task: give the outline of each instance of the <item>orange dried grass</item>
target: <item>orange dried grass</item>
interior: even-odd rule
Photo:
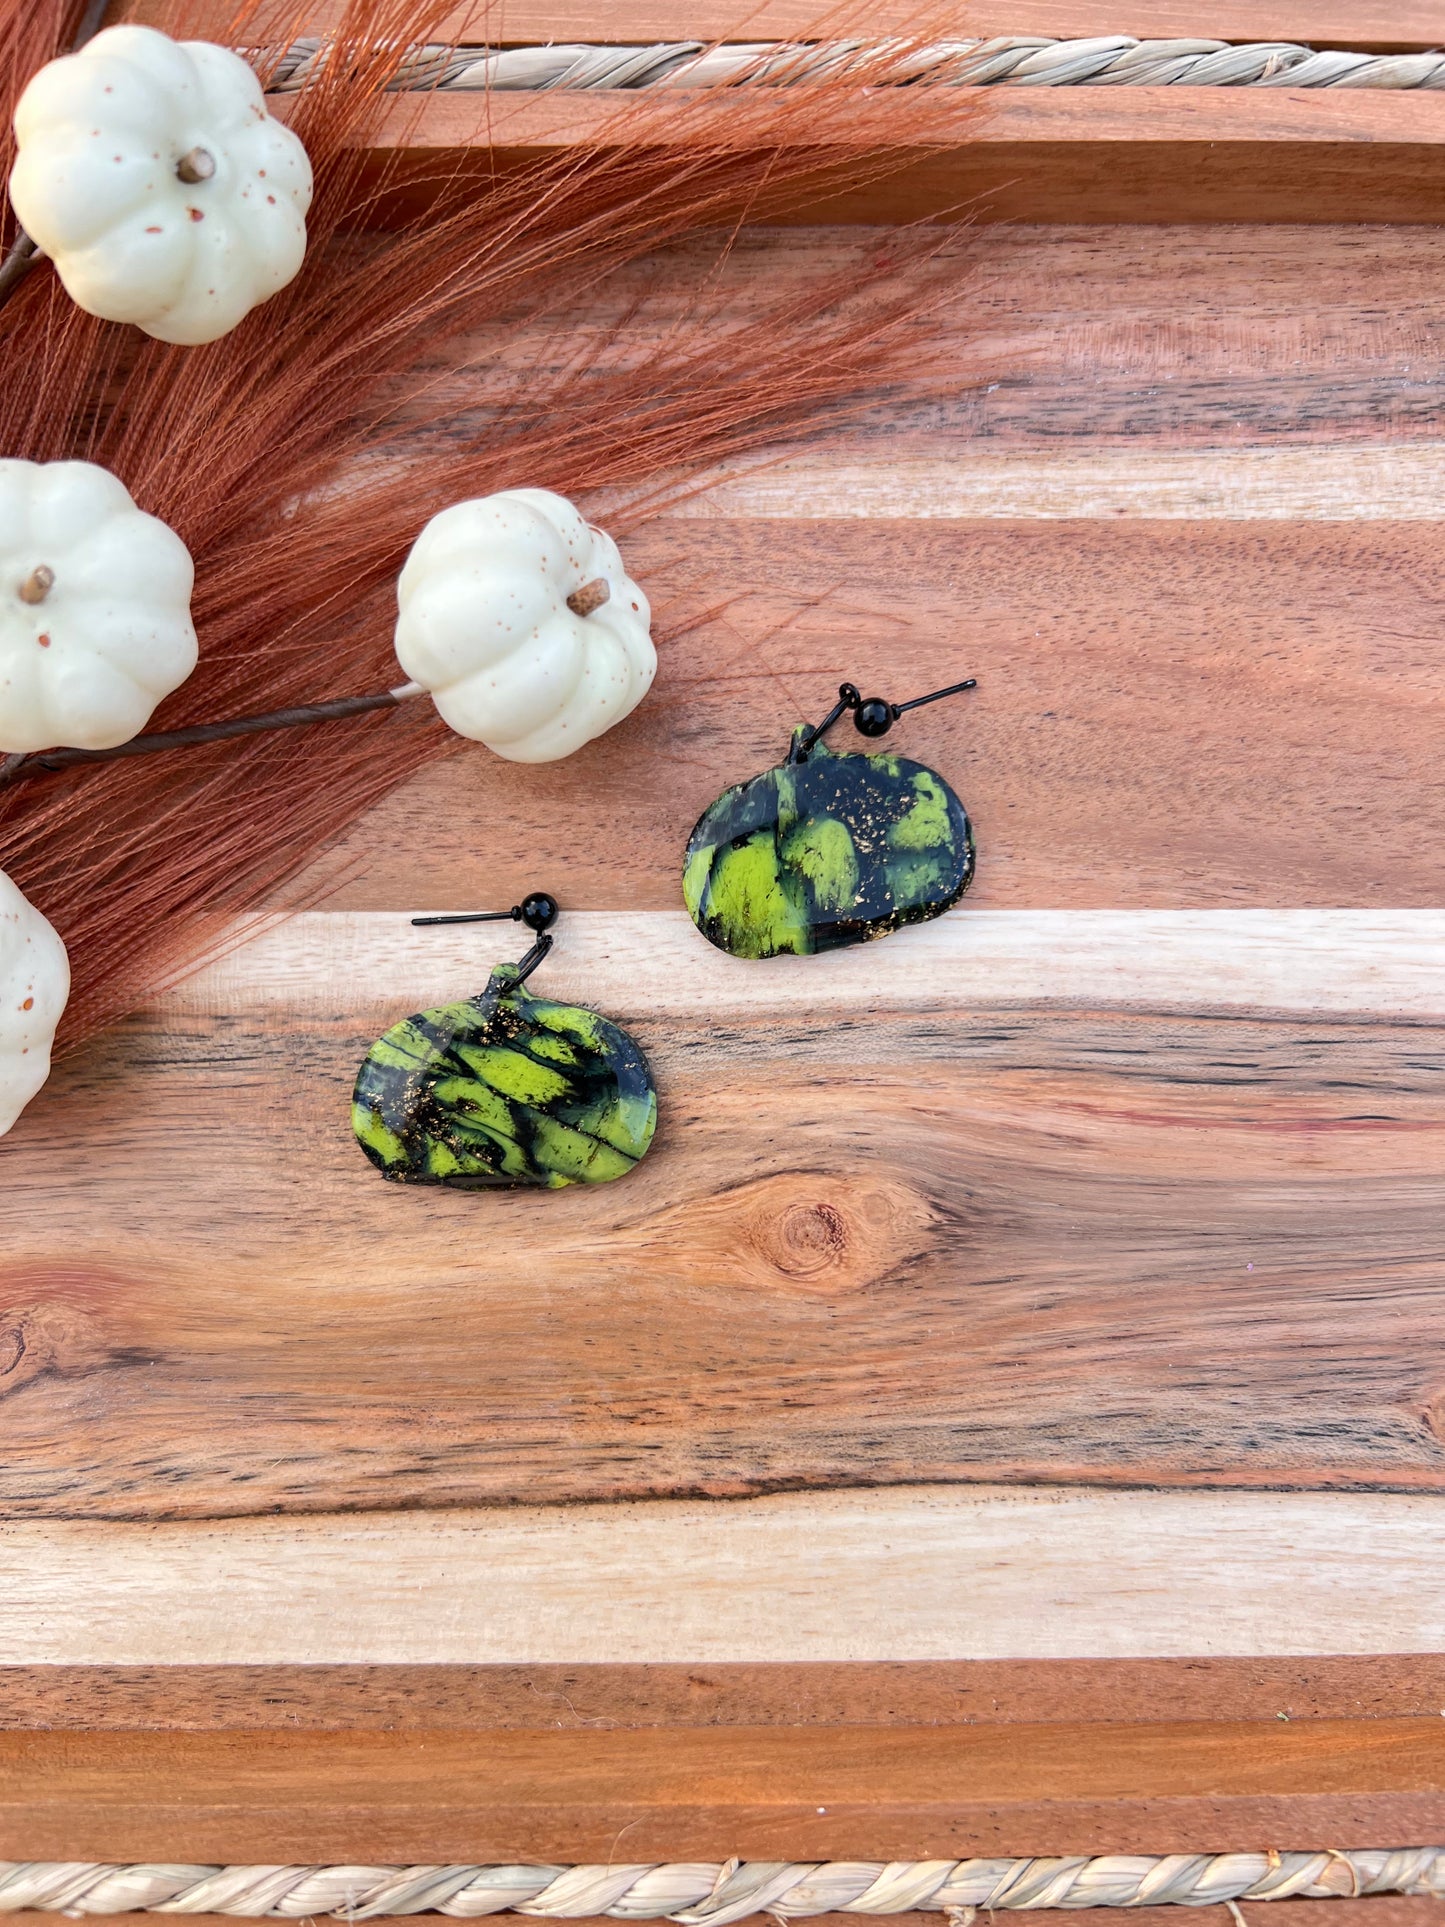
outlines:
[[[485,176],[444,158],[405,184],[426,210],[384,236],[356,232],[399,177],[366,156],[380,121],[427,110],[381,92],[402,48],[436,37],[446,7],[409,0],[349,0],[328,66],[291,113],[317,168],[308,262],[296,283],[211,347],[177,350],[79,314],[43,268],[0,315],[0,453],[38,460],[85,457],[115,470],[142,506],[174,526],[196,558],[200,668],[156,718],[160,728],[385,687],[398,676],[391,650],[395,575],[422,522],[451,501],[510,485],[652,494],[719,459],[816,426],[918,351],[913,325],[944,293],[924,238],[863,273],[793,290],[767,313],[737,320],[702,276],[695,305],[629,364],[626,310],[578,337],[550,373],[497,361],[475,370],[468,422],[443,434],[445,410],[426,368],[443,342],[567,296],[695,228],[774,214],[800,195],[894,165],[858,133],[864,91],[897,73],[921,35],[861,54],[846,72],[803,87],[624,102],[594,142],[508,175]],[[67,939],[75,975],[64,1039],[90,1036],[207,954],[365,809],[454,740],[421,702],[371,718],[69,772],[0,792],[0,862]],[[50,45],[63,44],[62,7],[7,0],[0,18],[0,91],[11,98]],[[891,141],[902,149],[959,139],[976,106],[911,88],[890,98]]]

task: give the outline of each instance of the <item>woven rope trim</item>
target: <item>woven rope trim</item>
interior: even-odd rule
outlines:
[[[1202,86],[1445,90],[1445,52],[1376,56],[1348,51],[1317,51],[1292,43],[1233,44],[1207,39],[1142,40],[1122,35],[1076,40],[1055,40],[1026,36],[941,42],[918,50],[900,78],[953,86],[1020,85]],[[709,48],[704,42],[684,41],[639,47],[563,45],[492,50],[479,46],[424,46],[414,51],[395,82],[396,88],[462,91],[725,86],[741,82],[802,81],[843,68],[862,46],[860,42],[740,44]],[[269,82],[272,92],[296,91],[325,56],[320,40],[297,40],[282,54]]]
[[[954,1927],[969,1927],[977,1910],[1261,1902],[1297,1897],[1324,1899],[1394,1893],[1445,1897],[1445,1847],[1343,1852],[949,1860],[908,1863],[762,1863],[542,1866],[228,1866],[0,1863],[0,1913],[34,1908],[73,1916],[110,1915],[141,1910],[293,1919],[326,1915],[346,1921],[429,1911],[463,1919],[507,1911],[554,1918],[603,1916],[625,1921],[669,1920],[687,1927],[723,1927],[762,1911],[784,1920],[834,1912],[885,1915],[924,1910],[946,1913]]]

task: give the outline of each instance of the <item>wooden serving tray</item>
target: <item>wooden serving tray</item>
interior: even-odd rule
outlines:
[[[744,234],[733,267],[741,298],[869,244],[867,228],[985,196],[952,377],[929,406],[892,410],[772,465],[745,467],[637,533],[627,555],[657,603],[685,601],[701,550],[741,588],[726,616],[670,647],[655,698],[576,761],[527,771],[475,751],[430,768],[346,836],[328,909],[288,920],[67,1064],[4,1148],[0,1373],[0,1855],[23,1860],[395,1862],[878,1858],[1404,1846],[1445,1839],[1445,1080],[1445,785],[1441,782],[1445,324],[1445,96],[1000,89],[982,138],[797,227]],[[423,1196],[379,1185],[349,1141],[345,1100],[365,1045],[396,1016],[478,987],[509,941],[481,930],[413,933],[408,912],[507,903],[544,884],[567,904],[547,986],[624,1021],[657,1070],[664,1116],[655,1150],[625,1185],[538,1197]],[[978,695],[913,717],[905,747],[950,775],[977,821],[979,881],[958,913],[873,948],[769,968],[733,964],[702,945],[680,909],[680,852],[696,815],[725,785],[767,765],[845,675],[902,697],[973,672]],[[959,13],[957,32],[1196,34],[1389,49],[1430,46],[1443,26],[1431,5],[991,2]],[[563,95],[505,104],[484,141],[474,99],[397,107],[409,142],[484,167],[589,135],[597,102]],[[717,0],[533,4],[507,6],[505,40],[703,38],[730,24]],[[789,0],[749,19],[750,38],[798,31],[809,9]],[[1337,1902],[1403,1921],[1427,1900]],[[681,288],[697,259],[684,249],[651,270]]]

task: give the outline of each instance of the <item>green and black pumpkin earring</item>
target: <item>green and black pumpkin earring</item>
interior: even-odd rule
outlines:
[[[975,873],[975,848],[968,816],[947,781],[925,765],[887,754],[835,754],[820,739],[848,711],[863,736],[881,737],[904,712],[977,686],[974,678],[902,704],[861,696],[853,684],[841,684],[838,702],[821,724],[795,728],[786,762],[726,791],[700,818],[687,845],[683,894],[692,920],[711,943],[734,956],[756,960],[789,953],[801,955],[876,939],[906,925],[940,916],[960,899]]]
[[[352,1116],[356,1137],[367,1156],[388,1179],[469,1189],[527,1185],[557,1188],[574,1183],[600,1183],[623,1176],[646,1154],[655,1132],[657,1095],[645,1057],[627,1032],[591,1010],[535,998],[522,986],[551,949],[558,907],[552,896],[538,891],[507,912],[416,917],[416,926],[513,918],[537,933],[534,945],[518,963],[496,967],[484,992],[470,999],[420,1013],[390,1027],[368,1052],[355,1085]]]

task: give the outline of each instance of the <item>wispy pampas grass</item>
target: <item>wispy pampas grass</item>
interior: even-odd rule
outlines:
[[[195,557],[200,669],[155,719],[160,729],[385,687],[399,678],[390,648],[396,571],[424,520],[453,500],[523,483],[583,496],[603,488],[632,497],[634,518],[660,489],[683,487],[709,464],[818,425],[901,365],[914,322],[946,292],[926,234],[891,247],[860,273],[791,286],[768,311],[733,317],[707,274],[642,358],[625,352],[635,313],[616,307],[606,325],[577,331],[546,371],[498,358],[476,365],[466,419],[451,425],[430,370],[445,344],[575,297],[626,263],[698,229],[772,217],[803,197],[895,165],[898,152],[961,139],[979,107],[955,94],[902,87],[889,97],[888,155],[860,124],[871,91],[902,75],[919,36],[860,50],[825,81],[653,99],[620,96],[591,140],[520,168],[490,174],[444,153],[427,172],[395,130],[432,103],[383,91],[406,47],[438,37],[445,8],[412,0],[349,0],[319,75],[287,107],[317,170],[308,259],[298,280],[216,345],[174,349],[78,313],[43,265],[0,314],[0,455],[100,461],[182,536]],[[455,742],[421,702],[379,716],[47,776],[0,791],[0,862],[70,944],[75,990],[63,1035],[73,1042],[96,1031],[207,952],[391,786]],[[63,7],[5,0],[0,16],[0,92],[7,103],[67,31]],[[383,232],[373,224],[406,162],[409,215]],[[378,159],[377,129],[386,121],[391,159]],[[471,97],[479,133],[492,103]]]

